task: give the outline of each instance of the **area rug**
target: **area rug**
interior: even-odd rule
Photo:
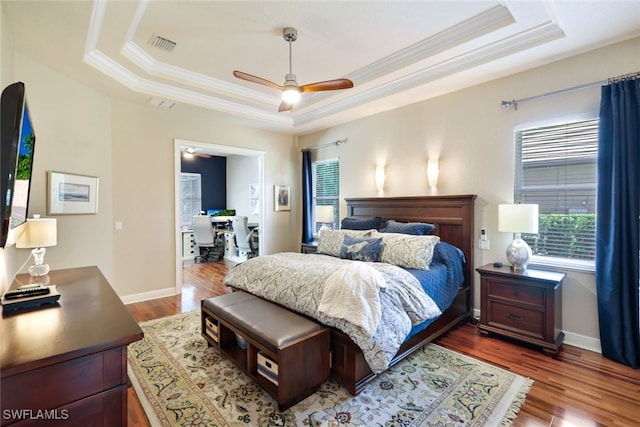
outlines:
[[[510,372],[432,344],[426,346],[381,375],[356,397],[352,396],[334,380],[327,380],[315,394],[283,412],[278,411],[276,401],[264,391],[214,347],[208,347],[200,331],[200,311],[196,311],[141,323],[145,338],[129,346],[128,357],[130,378],[152,426],[488,426],[509,425],[519,410],[533,381]]]

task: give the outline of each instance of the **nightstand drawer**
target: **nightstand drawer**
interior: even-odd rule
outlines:
[[[496,297],[511,301],[540,307],[544,307],[545,295],[545,289],[529,286],[519,286],[506,282],[502,282],[494,279],[489,281],[488,286],[488,297],[491,298]]]
[[[541,346],[547,354],[556,355],[564,338],[562,327],[562,298],[561,285],[566,273],[550,272],[532,269],[517,272],[507,267],[498,267],[492,264],[488,264],[477,269],[481,279],[481,307],[478,328],[483,335],[491,333],[499,334],[533,344]]]
[[[520,334],[539,339],[545,339],[544,333],[545,329],[545,313],[541,311],[532,310],[503,303],[489,300],[488,305],[487,325],[511,330]]]

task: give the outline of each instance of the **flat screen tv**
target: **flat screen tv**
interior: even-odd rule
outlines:
[[[0,247],[5,247],[9,231],[25,222],[27,218],[30,192],[34,150],[36,141],[25,96],[25,85],[21,82],[17,82],[4,89],[1,96],[0,117],[0,188],[2,200],[0,204],[0,217],[2,222],[0,230]]]

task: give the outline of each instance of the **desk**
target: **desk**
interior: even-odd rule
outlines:
[[[29,409],[34,418],[40,410],[55,415],[58,424],[68,426],[127,426],[127,390],[130,385],[127,373],[127,345],[142,338],[144,333],[96,266],[52,271],[47,275],[51,284],[55,284],[61,297],[57,306],[3,315],[0,324],[0,363],[2,410],[1,426],[10,425],[21,421],[19,417],[4,417],[5,411],[14,410],[23,417],[20,425],[50,425],[52,420],[29,420]],[[16,277],[22,283],[29,283],[30,275],[24,274]]]

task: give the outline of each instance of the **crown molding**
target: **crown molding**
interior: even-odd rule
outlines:
[[[483,12],[405,48],[368,65],[346,76],[361,84],[402,68],[408,65],[428,58],[453,47],[459,46],[473,39],[515,23],[515,19],[504,5],[499,5]]]
[[[306,125],[316,120],[371,102],[432,82],[436,80],[489,62],[565,36],[564,32],[555,22],[548,21],[537,26],[518,33],[444,61],[419,71],[399,78],[371,89],[365,92],[358,93],[331,104],[300,115],[296,116],[294,122],[295,127]]]
[[[95,0],[85,47],[84,62],[134,91],[256,120],[288,130],[304,127],[313,127],[313,123],[361,106],[472,68],[525,50],[565,36],[564,31],[547,16],[547,21],[478,47],[476,43],[468,44],[466,52],[388,82],[384,82],[365,91],[356,91],[327,105],[315,106],[333,95],[325,93],[310,94],[296,111],[284,114],[275,112],[280,98],[168,64],[156,60],[132,40],[149,2],[142,0],[139,5],[128,29],[125,42],[120,53],[143,72],[151,76],[164,79],[174,84],[164,83],[141,77],[101,51],[97,47],[105,17],[108,1]],[[516,22],[507,6],[500,4],[401,50],[357,70],[347,76],[359,86],[400,70],[408,65],[428,59],[453,48],[464,48],[465,44],[474,41],[481,41],[483,36],[512,25]],[[187,89],[178,85],[191,87],[200,91]],[[246,104],[233,101],[242,99]]]

